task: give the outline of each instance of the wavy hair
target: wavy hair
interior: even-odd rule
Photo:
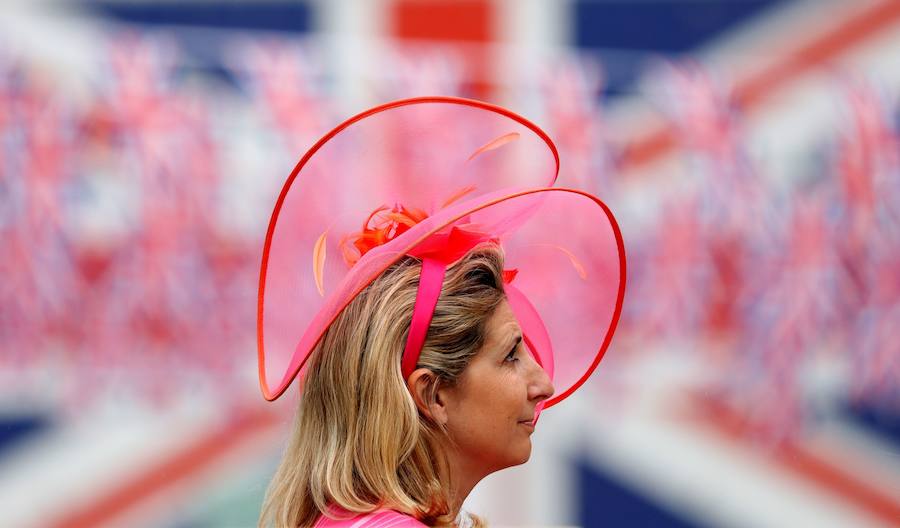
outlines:
[[[388,269],[352,300],[328,329],[313,354],[302,382],[302,394],[287,448],[266,493],[258,526],[312,526],[322,513],[335,506],[356,514],[387,507],[408,514],[431,526],[454,526],[446,455],[440,447],[447,431],[419,411],[401,375],[400,362],[409,329],[418,286],[422,261],[407,256]],[[448,269],[417,366],[427,368],[435,374],[426,392],[432,400],[440,386],[454,384],[484,342],[487,321],[503,298],[503,253],[496,244],[477,247]],[[469,515],[472,526],[484,526],[477,516]]]

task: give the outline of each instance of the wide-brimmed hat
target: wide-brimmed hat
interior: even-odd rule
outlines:
[[[504,291],[521,327],[527,348],[551,377],[557,393],[542,406],[547,408],[569,396],[591,375],[608,347],[621,313],[626,275],[623,239],[612,212],[600,199],[583,190],[555,187],[560,165],[557,149],[545,132],[521,116],[489,103],[450,97],[425,97],[391,102],[365,111],[336,126],[309,149],[288,177],[274,207],[264,244],[259,285],[257,331],[260,386],[266,400],[276,400],[299,374],[326,330],[353,298],[394,263],[408,255],[423,260],[418,292],[406,345],[397,363],[405,379],[416,365],[446,269],[479,244],[498,243],[505,253]]]

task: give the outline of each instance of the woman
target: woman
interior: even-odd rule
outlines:
[[[611,213],[598,199],[584,192],[554,187],[559,160],[550,138],[531,123],[503,109],[475,101],[449,98],[423,98],[389,103],[355,116],[328,134],[305,155],[287,181],[272,216],[263,253],[258,322],[261,388],[267,400],[278,398],[296,376],[301,380],[300,400],[291,440],[266,496],[259,526],[454,526],[462,523],[483,524],[476,516],[459,516],[461,505],[475,485],[488,474],[529,460],[532,433],[541,410],[561,401],[585,381],[607,349],[621,309],[625,272],[622,239]],[[343,264],[326,258],[329,247],[343,255]],[[504,268],[507,258],[518,264],[515,269]],[[342,167],[350,151],[356,162]],[[360,212],[367,204],[375,210],[366,216]],[[554,398],[554,382],[564,391]],[[352,225],[362,219],[362,231]]]
[[[421,264],[409,257],[387,271],[351,302],[325,334],[309,368],[290,445],[272,483],[264,512],[279,526],[313,526],[322,511],[336,505],[359,513],[384,508],[405,512],[430,525],[452,525],[465,498],[477,482],[491,472],[525,462],[530,455],[532,423],[537,404],[551,396],[553,390],[548,376],[521,345],[521,331],[505,300],[502,285],[503,257],[499,247],[488,245],[472,251],[448,271],[417,368],[406,383],[401,378],[397,361],[413,309]]]

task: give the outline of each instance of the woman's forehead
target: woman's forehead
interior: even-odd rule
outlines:
[[[510,341],[521,335],[521,330],[518,322],[508,302],[504,299],[496,308],[488,320],[486,326],[486,334],[485,345],[498,344],[503,342]]]

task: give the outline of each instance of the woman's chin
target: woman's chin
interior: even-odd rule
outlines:
[[[491,464],[492,468],[490,472],[500,471],[504,469],[521,465],[526,463],[530,459],[531,451],[531,444],[529,440],[524,444],[518,444],[512,449],[506,451]]]
[[[532,447],[530,439],[527,439],[525,445],[522,446],[515,451],[515,457],[513,457],[513,461],[510,465],[510,467],[520,465],[526,463],[530,458]]]

